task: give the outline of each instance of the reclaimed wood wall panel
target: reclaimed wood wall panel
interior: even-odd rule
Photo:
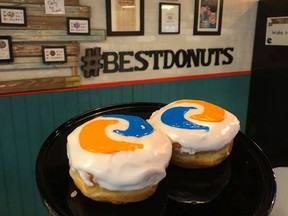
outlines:
[[[42,78],[25,80],[7,81],[0,81],[0,94],[6,93],[9,92],[9,93],[30,91],[43,90],[62,88],[66,88],[75,87],[79,86],[80,82],[80,76],[72,76],[70,77],[54,77]]]
[[[68,35],[66,30],[10,30],[4,31],[0,30],[0,35],[13,35],[13,39],[12,37],[13,42],[28,42],[39,41],[44,42],[51,41],[49,42],[64,41],[62,42],[69,41],[79,41],[77,42],[86,41],[101,41],[106,40],[106,32],[103,30],[96,30],[92,29],[91,31],[91,35],[84,36],[72,35]]]
[[[42,54],[42,46],[64,46],[66,47],[66,51],[68,56],[73,55],[77,56],[80,52],[80,44],[77,42],[54,43],[31,43],[15,42],[13,45],[13,49],[14,57],[30,57],[41,56]],[[0,69],[1,71],[1,67]]]
[[[19,29],[24,30],[28,29],[32,30],[37,29],[39,30],[44,29],[59,30],[66,29],[66,17],[59,17],[49,16],[51,17],[43,16],[32,16],[34,17],[28,16],[27,19],[27,26],[18,26],[20,27],[14,26],[16,27],[10,26],[1,26],[0,29],[4,29],[8,30],[12,29],[19,30]],[[52,24],[53,22],[53,26]]]
[[[39,69],[56,69],[67,68],[71,70],[71,76],[61,75],[61,71],[59,71],[59,77],[38,78],[24,79],[3,81],[2,82],[0,78],[0,94],[20,92],[42,90],[54,89],[61,88],[67,88],[76,87],[80,85],[80,77],[78,72],[78,68],[80,63],[79,54],[80,50],[80,46],[78,42],[71,42],[61,43],[59,44],[66,47],[67,57],[67,62],[62,64],[43,64],[42,59],[42,46],[56,46],[60,43],[39,43],[27,44],[21,42],[19,43],[15,43],[13,47],[14,56],[17,57],[12,64],[7,64],[1,65],[0,69],[0,73],[3,72],[18,70]],[[19,72],[19,76],[22,76],[21,72]]]
[[[0,36],[12,36],[12,43],[14,62],[7,64],[1,64],[0,71],[0,94],[13,93],[17,92],[30,91],[76,87],[80,85],[80,41],[102,41],[106,40],[106,31],[102,29],[90,29],[90,35],[70,35],[67,31],[67,17],[72,17],[91,18],[91,7],[80,5],[78,0],[65,0],[65,14],[45,14],[45,0],[0,0],[0,6],[25,7],[26,11],[27,26],[9,25],[11,26],[0,25]],[[67,59],[67,63],[44,64],[42,58],[42,46],[57,46],[66,47]],[[18,71],[20,70],[31,71],[32,75],[24,80],[20,73],[15,73],[15,79],[10,80],[11,74],[8,79],[3,79],[4,73],[1,77],[1,72]],[[50,83],[47,79],[45,72],[52,69],[56,71],[59,70],[59,77],[52,76]],[[33,76],[33,71],[38,74],[38,70],[43,70],[43,78],[29,78]],[[61,76],[62,68],[69,68],[71,72],[69,76],[65,75]]]
[[[15,3],[19,3],[23,4],[21,3],[30,4],[44,4],[45,2],[45,0],[0,0],[0,3],[11,3],[11,2]],[[65,0],[65,5],[71,5],[69,6],[75,5],[79,5],[79,0]]]
[[[54,69],[66,67],[78,67],[79,65],[79,58],[76,56],[67,56],[67,61],[66,63],[56,64],[46,64],[42,63],[42,57],[19,58],[15,58],[15,60],[13,64],[9,64],[1,65],[0,72],[3,71],[13,70],[36,69],[45,69],[54,68]],[[43,73],[45,72],[44,70]]]

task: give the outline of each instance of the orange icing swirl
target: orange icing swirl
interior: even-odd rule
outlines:
[[[220,122],[224,120],[225,118],[225,110],[222,108],[213,104],[204,101],[196,100],[180,100],[176,102],[176,104],[183,103],[195,103],[200,105],[204,107],[204,109],[203,113],[190,116],[191,119],[208,122]]]
[[[89,123],[84,126],[81,131],[79,135],[79,141],[82,148],[90,152],[97,153],[104,153],[108,154],[117,152],[122,151],[133,151],[139,148],[143,150],[143,145],[141,144],[132,143],[124,141],[120,141],[114,140],[110,138],[106,135],[106,131],[105,131],[107,126],[119,123],[119,120],[111,119],[102,119],[100,120],[96,120]]]

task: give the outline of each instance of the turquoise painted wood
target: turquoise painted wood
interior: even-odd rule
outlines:
[[[241,120],[241,130],[245,131],[250,75],[245,75],[241,76],[233,76],[160,83],[92,89],[18,96],[4,97],[0,97],[0,214],[7,216],[20,216],[48,215],[47,211],[42,203],[36,186],[34,170],[38,152],[42,144],[51,132],[63,123],[76,115],[91,109],[107,105],[130,102],[160,102],[167,103],[174,100],[184,98],[203,99],[219,105],[234,113]]]

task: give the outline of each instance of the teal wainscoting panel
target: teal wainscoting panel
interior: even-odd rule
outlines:
[[[68,91],[5,97],[0,97],[0,214],[7,216],[35,216],[49,215],[41,200],[37,188],[35,180],[35,164],[38,152],[42,144],[49,135],[52,132],[63,123],[75,116],[86,111],[108,105],[133,102],[157,102],[168,103],[174,100],[185,98],[200,99],[209,101],[225,108],[235,114],[241,120],[241,130],[245,131],[250,75],[232,76],[211,78],[147,84],[78,90]]]
[[[0,146],[1,164],[1,172],[3,177],[0,181],[1,192],[0,197],[0,208],[1,214],[8,215],[21,215],[22,207],[21,196],[18,194],[21,189],[21,185],[19,173],[19,166],[17,158],[17,149],[16,142],[14,134],[14,122],[13,113],[11,101],[5,99],[1,101],[0,110],[1,110],[0,115],[1,115],[0,122],[1,120],[0,140],[1,148]]]

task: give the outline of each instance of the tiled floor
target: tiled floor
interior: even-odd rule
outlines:
[[[276,200],[270,216],[288,216],[288,167],[277,167],[279,168],[274,168],[274,172],[276,177],[277,185],[277,191]]]

